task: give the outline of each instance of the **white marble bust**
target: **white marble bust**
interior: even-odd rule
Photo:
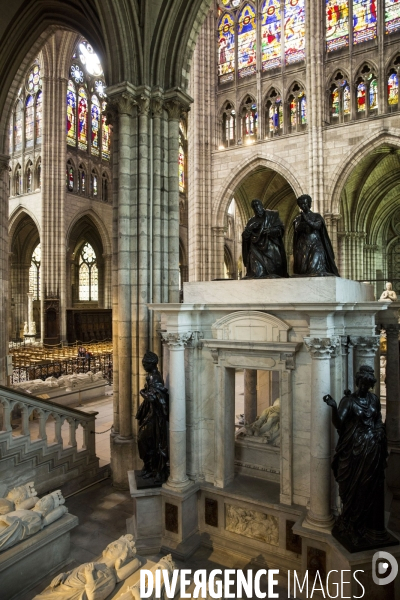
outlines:
[[[388,282],[387,284],[386,282],[386,288],[384,292],[382,294],[379,300],[380,301],[397,301],[397,296],[396,292],[392,289],[392,283]]]

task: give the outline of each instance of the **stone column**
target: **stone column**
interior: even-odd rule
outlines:
[[[212,279],[224,279],[224,252],[225,230],[225,226],[219,226],[217,227],[212,227],[214,252],[214,261],[212,267]]]
[[[367,365],[375,370],[375,364],[376,354],[379,348],[380,342],[380,336],[351,336],[350,339],[355,348],[354,373],[354,377],[362,365]],[[349,382],[350,388],[356,384],[354,380]],[[374,375],[379,379],[378,374]]]
[[[104,266],[104,285],[103,302],[103,306],[106,310],[112,308],[112,283],[111,268],[112,254],[103,254]]]
[[[257,412],[257,370],[251,369],[244,369],[244,419],[246,423],[252,423],[256,420]]]
[[[32,334],[36,334],[36,325],[34,321],[33,312],[33,293],[29,293],[27,294],[28,300],[28,326],[29,334],[34,335]]]
[[[400,445],[400,400],[399,377],[399,324],[389,324],[385,326],[387,337],[387,352],[386,375],[386,428],[388,441],[390,445]]]
[[[9,300],[8,296],[9,292],[8,274],[9,268],[8,227],[8,202],[9,198],[8,165],[9,157],[5,155],[0,155],[0,319],[2,326],[0,329],[0,385],[7,385],[7,365],[8,343],[8,328],[6,325],[8,322],[8,304]]]
[[[162,333],[163,339],[168,343],[169,349],[169,386],[170,406],[169,423],[170,443],[169,447],[170,453],[170,475],[165,487],[178,491],[180,491],[192,484],[187,476],[186,457],[186,408],[185,385],[185,359],[184,355],[185,347],[192,335],[191,331],[182,333]]]
[[[318,529],[330,529],[334,522],[330,507],[331,496],[330,492],[331,472],[331,444],[330,440],[331,424],[331,409],[323,400],[323,396],[330,393],[330,378],[331,358],[340,342],[339,338],[310,338],[304,338],[305,344],[312,357],[311,372],[311,434],[310,485],[310,504],[307,516],[303,525]]]

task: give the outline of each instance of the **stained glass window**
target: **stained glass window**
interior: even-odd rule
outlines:
[[[377,32],[377,23],[376,0],[353,0],[353,43],[356,44],[376,38]]]
[[[20,165],[18,164],[16,168],[15,175],[15,194],[19,196],[22,192],[22,170]]]
[[[349,5],[348,0],[326,0],[326,47],[328,52],[336,50],[348,46],[349,42]]]
[[[88,108],[87,95],[85,89],[81,87],[78,92],[78,99],[79,97],[78,106],[78,147],[83,150],[87,150],[87,137],[88,115]]]
[[[269,131],[270,135],[275,135],[281,133],[283,126],[283,114],[281,98],[274,89],[271,93],[269,101],[267,103],[267,109],[269,125]]]
[[[36,143],[41,143],[42,135],[42,102],[43,96],[41,91],[39,91],[36,98],[36,117],[35,126],[36,130],[35,135]]]
[[[244,136],[250,138],[256,136],[257,132],[257,123],[258,117],[257,112],[257,108],[255,104],[253,104],[250,110],[248,110],[245,116],[244,121]]]
[[[85,193],[86,189],[86,178],[84,166],[81,164],[79,167],[78,189],[79,192],[84,193]]]
[[[399,0],[385,0],[385,29],[387,34],[397,31],[400,27],[400,4]]]
[[[307,123],[307,105],[306,96],[303,94],[299,96],[300,102],[300,115],[301,125],[306,125]]]
[[[98,301],[98,273],[96,255],[92,246],[88,243],[86,243],[83,248],[79,260],[79,301]]]
[[[305,59],[305,0],[285,0],[284,17],[285,60],[287,64],[295,63]]]
[[[291,96],[289,99],[290,107],[290,126],[292,130],[295,130],[297,126],[297,103],[295,97]]]
[[[67,96],[67,142],[69,145],[76,146],[76,94],[74,85],[72,81],[69,81],[68,85]]]
[[[33,96],[29,95],[26,100],[25,107],[25,143],[26,147],[32,146],[34,137],[34,100]]]
[[[181,192],[185,192],[185,153],[183,145],[183,140],[181,135],[180,134],[179,147],[178,163],[179,175],[179,191]]]
[[[40,66],[36,63],[31,69],[28,75],[27,80],[27,88],[30,93],[35,93],[41,88],[42,84],[40,70]]]
[[[102,199],[104,202],[108,202],[108,179],[106,173],[103,173],[102,180]]]
[[[236,130],[236,115],[235,111],[229,102],[226,106],[223,116],[223,141],[225,146],[234,145],[236,136],[235,134]]]
[[[242,10],[239,17],[238,28],[238,74],[240,78],[256,73],[256,20],[254,8],[248,3]]]
[[[100,103],[97,96],[93,95],[91,99],[91,152],[95,155],[99,155],[99,149],[100,141],[99,137],[100,119]]]
[[[331,115],[334,119],[339,117],[340,110],[339,91],[339,90],[334,83],[331,88]]]
[[[96,174],[95,171],[92,171],[91,178],[91,191],[93,196],[97,196],[98,194],[98,179]]]
[[[111,137],[110,127],[107,123],[106,115],[104,113],[106,109],[106,104],[104,101],[102,104],[102,113],[103,111],[102,118],[102,158],[106,160],[110,160]]]
[[[349,85],[345,82],[344,81],[343,90],[343,114],[346,115],[350,115],[351,111],[351,100],[350,89]]]
[[[106,94],[105,93],[105,83],[101,80],[97,80],[99,81],[95,81],[95,90],[102,99]]]
[[[41,160],[40,157],[37,163],[36,172],[37,188],[40,188],[41,186]]]
[[[265,0],[262,6],[261,39],[262,61],[262,69],[265,70],[276,68],[281,66],[281,17],[280,0]]]
[[[23,115],[23,108],[22,101],[18,101],[16,109],[15,117],[14,132],[14,150],[16,151],[21,150],[22,146],[22,137]]]
[[[357,86],[357,111],[360,112],[364,112],[366,109],[366,86],[364,82],[360,81]]]
[[[232,18],[228,13],[222,16],[219,22],[218,33],[219,39],[218,43],[219,47],[218,52],[218,69],[219,81],[222,83],[233,80],[235,67],[235,41],[234,22]]]
[[[83,72],[78,65],[74,64],[71,67],[71,76],[74,80],[75,82],[79,84],[84,82],[84,77]]]
[[[70,160],[67,162],[66,177],[66,182],[67,190],[71,192],[75,191],[74,190],[74,170]]]
[[[85,67],[87,71],[90,75],[99,76],[103,76],[103,70],[99,59],[97,55],[94,51],[91,45],[88,42],[84,41],[79,44],[79,58],[81,62]]]
[[[29,162],[27,167],[26,174],[26,191],[29,193],[33,191],[33,177],[32,164],[33,163]]]
[[[369,83],[369,108],[370,110],[374,110],[378,108],[378,86],[376,78],[372,78]]]
[[[388,101],[389,105],[393,105],[398,106],[399,98],[399,89],[398,78],[397,73],[393,72],[394,73],[391,73],[388,79]]]
[[[29,271],[29,292],[33,294],[33,300],[40,300],[40,275],[41,253],[41,247],[40,242],[33,252],[31,260],[31,265]]]

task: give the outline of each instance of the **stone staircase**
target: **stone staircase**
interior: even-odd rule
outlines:
[[[0,386],[0,498],[4,495],[8,489],[31,481],[35,481],[35,489],[41,494],[59,488],[70,493],[109,475],[109,469],[99,469],[99,461],[96,456],[95,437],[95,424],[96,412],[84,412],[54,403],[52,401]]]

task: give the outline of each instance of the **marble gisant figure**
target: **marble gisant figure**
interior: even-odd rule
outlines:
[[[283,224],[280,219],[278,211],[264,209],[261,200],[255,199],[251,203],[255,215],[249,220],[242,234],[242,247],[243,261],[246,268],[246,274],[245,279],[271,278],[288,277],[287,268],[287,260],[283,242],[284,228]]]
[[[323,399],[332,409],[332,422],[338,432],[339,437],[332,465],[333,472],[339,487],[339,493],[343,506],[341,515],[337,519],[331,535],[337,539],[351,552],[380,547],[393,544],[392,536],[386,531],[384,517],[384,474],[388,453],[385,426],[382,421],[380,401],[378,397],[370,391],[377,382],[372,367],[365,365],[360,367],[356,375],[356,390],[352,393],[347,389],[338,407],[334,399],[328,394]]]
[[[65,501],[60,490],[57,490],[39,499],[34,488],[34,481],[23,486],[20,486],[11,490],[5,498],[0,498],[0,552],[6,550],[21,541],[25,540],[60,518],[69,511],[64,505]]]
[[[311,211],[312,198],[308,195],[302,195],[296,200],[301,212],[294,221],[293,255],[294,257],[293,272],[295,276],[317,276],[321,277],[332,276],[340,277],[335,262],[335,258],[333,248],[326,227],[323,217],[319,214]]]
[[[153,478],[155,482],[165,482],[169,474],[168,441],[169,397],[160,372],[157,367],[158,357],[154,352],[147,352],[142,361],[143,366],[147,374],[145,387],[140,391],[143,401],[138,410],[136,416],[139,422],[138,445],[139,455],[144,464],[141,474],[143,479]]]
[[[127,579],[141,567],[141,561],[136,555],[135,541],[132,535],[126,534],[107,546],[98,561],[83,564],[72,570],[58,575],[44,591],[35,596],[33,600],[77,600],[81,599],[94,600],[105,600],[112,592],[118,583]]]
[[[252,436],[263,441],[265,443],[276,447],[280,447],[280,400],[279,398],[275,400],[272,406],[266,408],[256,420],[250,424],[244,424],[236,433],[236,437],[248,436]]]

